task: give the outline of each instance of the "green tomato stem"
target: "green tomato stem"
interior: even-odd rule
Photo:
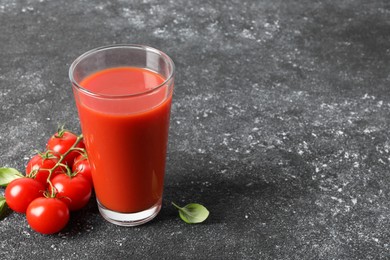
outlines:
[[[56,168],[60,166],[64,166],[64,164],[62,162],[67,155],[74,150],[78,150],[81,148],[76,148],[77,144],[81,142],[83,140],[83,136],[81,133],[77,138],[75,142],[69,149],[69,150],[62,155],[61,154],[60,158],[56,164],[50,169],[49,170],[49,174],[47,180],[47,182],[50,182],[50,179],[53,172]],[[69,170],[69,168],[66,164],[65,166],[67,169],[68,172]]]

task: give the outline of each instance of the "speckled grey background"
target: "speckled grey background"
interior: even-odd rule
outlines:
[[[389,137],[390,119],[390,4],[387,0],[295,1],[272,0],[134,1],[20,1],[0,0],[0,165],[18,168],[22,171],[34,149],[43,149],[46,141],[60,122],[79,132],[79,123],[67,74],[70,63],[79,55],[92,48],[113,43],[134,43],[150,45],[164,51],[174,59],[177,67],[176,86],[172,111],[164,204],[161,213],[149,224],[134,228],[117,227],[104,221],[98,214],[94,200],[85,209],[72,215],[71,223],[62,233],[45,237],[32,231],[21,214],[12,213],[0,222],[0,259],[7,259],[125,259],[208,259],[390,259],[390,142]],[[170,201],[182,204],[197,202],[204,204],[211,212],[210,218],[202,225],[188,225],[180,221]]]

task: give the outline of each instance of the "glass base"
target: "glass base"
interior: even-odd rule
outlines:
[[[109,222],[121,226],[137,226],[148,222],[154,218],[159,212],[162,204],[161,198],[157,203],[150,208],[140,212],[132,213],[123,213],[117,212],[110,210],[105,207],[97,200],[97,202],[100,214]]]

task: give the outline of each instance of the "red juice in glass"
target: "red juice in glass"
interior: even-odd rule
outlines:
[[[169,119],[173,87],[173,75],[174,65],[167,55],[149,47],[124,45],[126,46],[113,46],[95,50],[81,56],[71,67],[71,77],[82,130],[92,171],[93,181],[100,212],[109,221],[119,225],[132,226],[144,223],[153,218],[160,210],[162,199],[169,124]],[[96,63],[103,65],[96,68]],[[89,58],[89,63],[84,61]]]

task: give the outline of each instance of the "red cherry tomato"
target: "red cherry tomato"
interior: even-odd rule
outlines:
[[[40,153],[32,157],[28,163],[27,162],[26,171],[26,176],[28,176],[32,178],[34,178],[41,183],[46,186],[47,182],[47,179],[49,175],[49,170],[53,168],[57,163],[58,162],[58,158],[51,153],[50,152],[46,152],[44,153]],[[61,166],[57,166],[51,175],[51,179],[58,175],[58,174],[66,172],[66,169]]]
[[[89,182],[84,176],[78,174],[72,177],[65,174],[60,174],[52,179],[52,183],[57,193],[56,197],[68,205],[69,209],[72,211],[78,210],[84,207],[88,202],[91,196],[92,190],[91,184]]]
[[[35,199],[39,197],[43,197],[43,193],[45,190],[45,186],[37,180],[29,178],[20,178],[16,179],[9,183],[5,190],[5,197],[7,205],[13,210],[20,213],[25,213],[27,208],[31,202]]]
[[[91,167],[86,154],[81,154],[77,157],[76,158],[72,168],[72,171],[78,175],[82,175],[83,176],[89,181],[93,189],[92,175],[91,172]]]
[[[57,132],[57,133],[50,137],[46,146],[46,149],[53,152],[56,156],[60,157],[60,156],[65,154],[75,143],[77,139],[77,135],[71,132],[62,129]],[[80,152],[75,150],[76,151],[72,151],[68,154],[66,156],[63,161],[63,163],[68,165],[71,168],[75,158],[80,154]],[[85,148],[85,146],[82,140],[76,145],[76,148]]]
[[[69,220],[70,215],[69,210],[66,204],[60,200],[56,198],[50,198],[42,197],[38,198],[31,202],[27,209],[26,213],[27,221],[31,228],[36,231],[43,234],[51,234],[56,233],[60,231],[65,227]]]

